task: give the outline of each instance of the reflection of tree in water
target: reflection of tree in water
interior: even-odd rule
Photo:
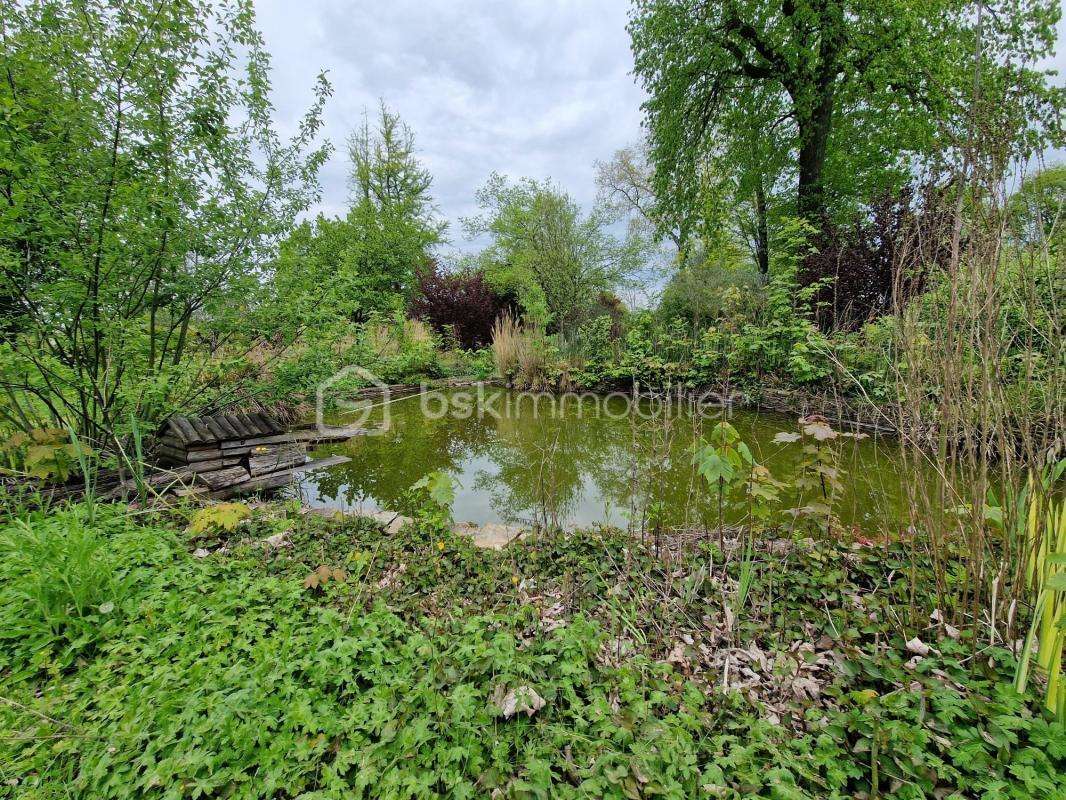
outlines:
[[[485,451],[498,469],[494,472],[483,470],[478,473],[474,487],[489,494],[495,511],[504,519],[523,520],[555,516],[565,522],[584,498],[586,482],[591,481],[598,496],[616,507],[626,506],[629,494],[630,438],[628,422],[598,414],[594,402],[586,401],[579,407],[573,400],[560,409],[543,402],[537,405],[527,396],[496,422],[497,437]]]
[[[315,453],[347,455],[351,461],[330,469],[315,480],[321,497],[353,504],[371,497],[386,508],[392,506],[420,476],[436,470],[456,471],[463,460],[478,452],[492,435],[492,428],[479,419],[428,418],[423,416],[418,401],[412,400],[396,404],[393,410],[390,430],[383,436],[357,437],[347,442],[327,447]]]
[[[522,521],[535,520],[550,505],[561,520],[599,521],[608,505],[615,511],[629,509],[632,493],[638,517],[643,506],[659,503],[667,525],[701,521],[700,508],[706,509],[708,520],[716,515],[714,496],[694,473],[690,445],[701,432],[686,413],[675,418],[668,448],[662,447],[662,420],[622,416],[624,400],[608,407],[609,415],[590,399],[579,406],[571,399],[560,414],[544,399],[536,408],[528,396],[518,405],[514,393],[497,392],[512,403],[490,403],[483,415],[424,417],[418,399],[398,401],[392,408],[392,429],[382,437],[361,437],[317,452],[349,455],[351,462],[313,475],[321,498],[353,505],[370,498],[387,509],[422,475],[439,468],[457,475],[474,471],[471,488],[488,501],[498,518]],[[851,441],[842,453],[841,466],[848,471],[847,491],[836,508],[843,521],[870,528],[894,524],[906,515],[894,442]],[[794,478],[800,449],[771,443],[775,433],[796,427],[794,418],[738,411],[729,418],[760,461],[767,464],[778,478],[789,483]],[[910,480],[921,480],[921,465],[911,465]],[[718,419],[705,419],[701,431],[707,435]],[[795,499],[786,491],[782,509]],[[733,522],[742,511],[737,508],[727,515]]]

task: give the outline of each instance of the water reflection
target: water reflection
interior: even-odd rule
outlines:
[[[351,457],[348,463],[304,476],[300,489],[310,506],[367,510],[394,509],[403,492],[423,474],[445,469],[457,482],[454,516],[457,521],[521,523],[553,521],[581,526],[601,522],[622,525],[656,507],[666,525],[692,524],[717,519],[717,505],[698,479],[691,461],[691,444],[718,420],[686,411],[656,416],[646,407],[634,414],[622,397],[605,401],[572,398],[561,407],[490,388],[478,399],[465,390],[451,390],[434,399],[407,397],[391,403],[391,429],[383,436],[358,438],[319,449],[314,455],[341,454]],[[866,529],[898,529],[904,515],[897,447],[893,441],[869,439],[841,443],[846,490],[835,509],[842,522]],[[788,482],[798,467],[799,447],[771,443],[776,432],[795,428],[795,420],[786,416],[735,410],[728,417],[759,460],[769,466],[777,478]],[[473,413],[440,415],[444,400],[455,400],[454,408],[467,408]],[[726,510],[734,520],[740,512]]]

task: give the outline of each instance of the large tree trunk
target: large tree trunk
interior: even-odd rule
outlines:
[[[814,228],[813,243],[816,247],[827,229],[828,219],[823,183],[823,175],[829,137],[832,125],[833,101],[832,84],[819,86],[809,103],[807,115],[802,114],[802,108],[797,108],[800,141],[797,204],[798,215]],[[824,329],[831,329],[834,323],[832,312],[824,306],[833,296],[836,275],[825,272],[825,260],[807,257],[801,265],[799,275],[800,285],[807,286],[821,280],[830,279],[833,285],[823,289],[810,299],[814,322]]]
[[[755,245],[758,268],[760,274],[764,279],[768,277],[769,267],[769,243],[766,196],[764,185],[764,178],[760,175],[756,187],[755,195],[756,229]]]
[[[811,110],[796,109],[799,126],[799,149],[797,207],[799,216],[820,230],[825,220],[826,212],[823,188],[823,173],[832,121],[833,103],[833,90],[827,86],[814,101]]]

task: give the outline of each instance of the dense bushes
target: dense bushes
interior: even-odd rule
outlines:
[[[472,350],[488,346],[492,340],[492,327],[497,318],[504,313],[518,314],[516,298],[500,295],[488,284],[482,271],[474,269],[445,272],[435,262],[418,271],[416,278],[417,285],[408,310],[412,317],[426,321],[439,333],[452,339],[461,349]]]
[[[817,323],[824,329],[854,329],[905,304],[924,288],[929,271],[943,269],[949,261],[952,226],[951,208],[943,202],[942,192],[930,186],[919,189],[908,185],[896,193],[878,195],[863,214],[857,214],[847,223],[827,221],[812,238],[812,250],[804,257],[801,274],[804,283],[814,285],[814,276],[831,276],[813,297]],[[905,272],[900,270],[901,263],[920,265]]]

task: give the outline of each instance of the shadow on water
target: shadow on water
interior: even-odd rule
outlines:
[[[796,430],[796,419],[778,414],[725,408],[703,415],[675,407],[666,415],[646,401],[634,412],[627,398],[570,397],[564,402],[491,388],[480,390],[458,389],[399,399],[389,404],[390,426],[383,435],[358,437],[317,450],[315,456],[341,454],[351,457],[348,463],[305,475],[299,489],[309,506],[364,511],[394,509],[409,486],[429,471],[446,470],[456,481],[456,496],[453,509],[455,521],[521,523],[552,521],[578,526],[605,522],[622,526],[641,519],[651,505],[665,525],[717,524],[717,502],[695,471],[692,461],[692,443],[726,417],[759,460],[780,480],[790,484],[798,469],[800,446],[772,442],[777,432]],[[840,522],[867,531],[899,531],[906,519],[902,461],[894,438],[874,437],[861,440],[845,439],[840,444],[845,489],[834,507]],[[800,504],[795,492],[786,489],[781,508]],[[726,521],[738,520],[739,510],[726,510]],[[928,476],[912,476],[907,480],[924,480]]]

